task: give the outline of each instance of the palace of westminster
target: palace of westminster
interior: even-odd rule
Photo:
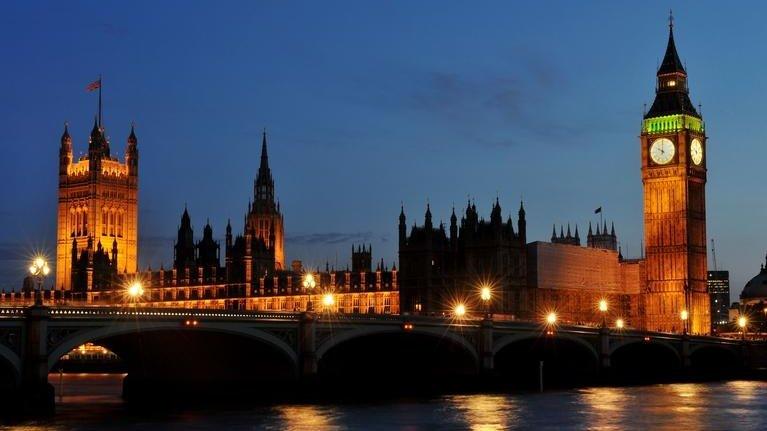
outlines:
[[[527,215],[521,202],[514,218],[495,200],[488,219],[482,217],[473,201],[451,214],[449,225],[434,225],[428,204],[421,225],[409,223],[403,207],[400,211],[398,228],[399,266],[374,261],[370,246],[352,246],[351,268],[304,268],[299,260],[285,265],[283,212],[275,198],[275,182],[269,164],[266,133],[262,140],[260,163],[242,233],[234,233],[227,223],[223,246],[215,239],[210,223],[204,226],[201,239],[196,241],[189,212],[184,208],[177,235],[172,268],[142,271],[138,270],[138,200],[139,156],[137,136],[131,127],[123,162],[113,155],[103,126],[97,118],[90,135],[87,155],[75,161],[70,134],[65,126],[60,146],[57,245],[54,291],[45,293],[51,300],[80,300],[95,304],[124,304],[127,284],[140,279],[145,289],[138,305],[284,311],[320,310],[339,313],[449,314],[457,302],[465,302],[468,310],[487,310],[499,318],[539,320],[542,314],[555,309],[561,322],[592,323],[601,319],[597,304],[601,298],[610,302],[610,316],[623,318],[627,326],[651,330],[682,331],[681,311],[688,311],[687,331],[700,334],[710,332],[709,298],[706,285],[707,269],[705,196],[706,172],[706,137],[703,119],[689,98],[686,69],[678,56],[671,27],[665,55],[657,72],[656,97],[650,109],[645,113],[639,140],[644,201],[644,258],[623,259],[613,225],[589,226],[584,247],[577,227],[555,229],[549,242],[527,240]],[[484,305],[479,298],[480,286],[490,286],[493,297]]]

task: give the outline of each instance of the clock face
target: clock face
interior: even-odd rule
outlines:
[[[675,148],[673,142],[667,138],[659,138],[653,142],[650,148],[650,156],[653,162],[660,165],[669,163],[673,158],[675,154]]]
[[[696,165],[700,165],[702,161],[703,157],[703,148],[701,143],[699,139],[696,138],[692,140],[690,147],[690,153],[692,161]]]

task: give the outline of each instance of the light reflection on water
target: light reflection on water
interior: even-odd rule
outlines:
[[[451,422],[463,423],[467,429],[474,431],[491,431],[507,429],[519,421],[518,408],[513,398],[503,395],[487,395],[477,394],[475,395],[458,395],[445,397],[442,409]]]
[[[54,419],[16,424],[11,429],[32,431],[50,429],[66,431],[95,429],[134,430],[169,429],[173,430],[254,429],[301,431],[393,429],[415,431],[436,429],[486,431],[512,429],[570,430],[583,429],[604,430],[643,429],[673,430],[722,429],[755,430],[767,429],[767,382],[745,381],[673,384],[627,387],[601,387],[543,393],[451,395],[430,399],[408,399],[362,403],[281,404],[251,408],[196,410],[164,412],[144,411],[139,414],[126,410],[119,399],[122,375],[66,375],[64,381],[65,396]],[[58,375],[51,375],[50,382],[57,387]]]

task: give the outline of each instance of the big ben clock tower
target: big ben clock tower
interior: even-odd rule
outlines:
[[[709,301],[706,284],[707,272],[705,198],[706,168],[706,141],[705,126],[701,116],[690,101],[687,83],[687,74],[676,50],[673,34],[673,20],[670,20],[668,45],[662,62],[657,72],[656,97],[649,111],[645,114],[640,138],[644,200],[644,241],[646,249],[646,264],[647,284],[644,291],[645,325],[648,330],[687,332],[702,334],[708,333],[710,328]]]

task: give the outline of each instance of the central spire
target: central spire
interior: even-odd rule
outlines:
[[[262,136],[262,141],[260,165],[257,177],[254,184],[254,204],[259,207],[265,204],[271,208],[275,205],[274,192],[274,183],[268,161],[266,130],[264,129]]]
[[[262,136],[262,140],[261,157],[260,161],[259,176],[264,172],[268,172],[269,170],[268,160],[267,145],[266,135],[266,131],[264,128]]]

